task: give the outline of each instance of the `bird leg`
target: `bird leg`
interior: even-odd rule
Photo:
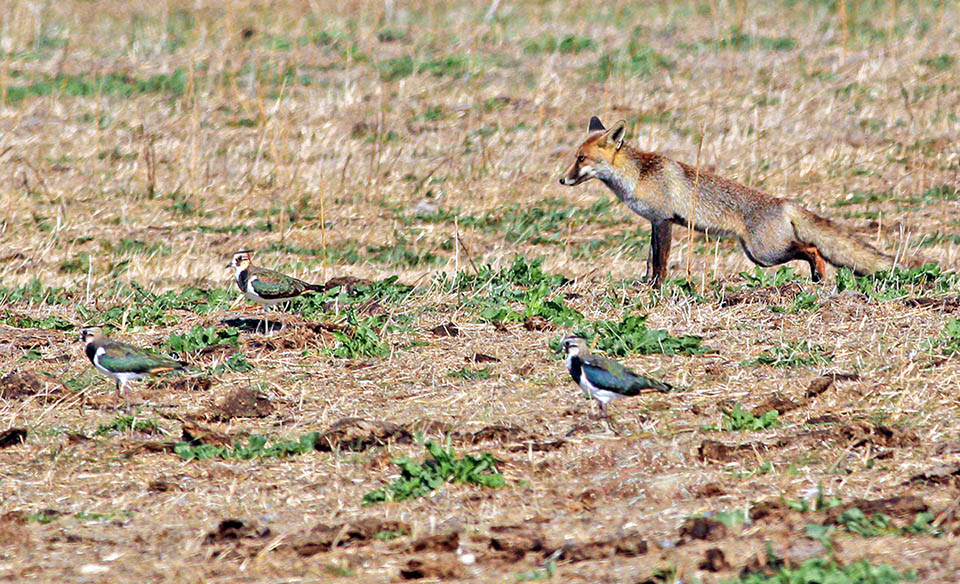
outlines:
[[[121,397],[125,397],[124,392],[125,388],[125,384],[118,378],[115,382],[117,392],[114,409],[119,411]]]
[[[614,420],[609,417],[608,410],[608,403],[600,402],[601,411],[602,415],[602,422],[606,423],[606,424],[610,431],[616,435],[620,435],[620,432],[615,428],[614,424]]]
[[[255,333],[259,331],[261,324],[263,327],[263,334],[266,335],[269,331],[269,312],[270,308],[266,305],[261,305],[263,315],[260,321],[255,329]]]

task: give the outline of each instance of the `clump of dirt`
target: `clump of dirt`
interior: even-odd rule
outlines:
[[[752,506],[749,511],[750,521],[757,522],[766,519],[773,521],[783,521],[788,516],[798,513],[780,500],[769,500],[767,501],[762,501]]]
[[[950,296],[946,297],[928,297],[908,298],[903,301],[904,305],[911,307],[918,307],[927,308],[943,312],[952,312],[960,310],[960,296]]]
[[[805,422],[809,425],[826,424],[833,424],[841,422],[841,418],[835,415],[829,414],[824,415],[812,417]]]
[[[616,537],[580,543],[572,543],[564,545],[560,556],[565,560],[572,562],[610,558],[614,556],[634,557],[646,554],[648,550],[648,544],[640,535],[635,533]],[[549,552],[546,556],[552,556],[554,552]]]
[[[461,575],[462,566],[458,560],[454,557],[446,556],[435,558],[410,559],[400,570],[400,576],[405,579],[410,580],[428,578],[439,579],[443,580],[457,578]]]
[[[0,399],[8,400],[31,396],[42,396],[46,402],[60,394],[67,389],[64,383],[53,377],[41,373],[25,371],[14,371],[0,379]]]
[[[805,393],[805,398],[810,398],[815,397],[824,393],[834,384],[834,378],[831,376],[820,376],[811,381]]]
[[[373,285],[375,283],[371,280],[349,276],[341,276],[329,279],[323,286],[323,290],[327,291],[335,287],[341,287],[348,292],[354,292],[359,288]]]
[[[235,441],[235,437],[228,435],[198,424],[191,420],[187,419],[182,421],[182,440],[194,445],[201,444],[209,444],[221,447],[231,447]]]
[[[128,459],[143,453],[174,453],[175,442],[171,441],[147,441],[131,444],[126,442],[127,449],[122,452],[121,456]]]
[[[154,479],[147,484],[147,491],[157,493],[168,492],[181,489],[175,482],[164,478],[159,479]]]
[[[521,560],[528,552],[542,552],[546,547],[545,536],[540,528],[524,525],[510,525],[508,526],[495,526],[490,529],[489,548],[494,552],[493,557],[499,560],[512,563]]]
[[[713,541],[717,541],[723,539],[727,534],[726,526],[720,521],[705,517],[688,517],[679,528],[679,534],[682,541],[700,540]]]
[[[20,428],[11,428],[0,433],[0,449],[23,444],[26,441],[27,433],[26,429]]]
[[[14,510],[0,515],[0,523],[21,525],[25,524],[29,521],[27,513],[21,510]]]
[[[225,318],[220,321],[221,325],[234,328],[246,333],[251,333],[255,334],[260,333],[279,331],[282,323],[274,320],[270,320],[266,318],[250,317],[243,316],[235,318]],[[217,345],[214,347],[221,347],[227,351],[231,347],[224,345]]]
[[[744,456],[753,456],[755,452],[765,452],[773,448],[777,448],[786,444],[786,440],[777,440],[770,444],[758,441],[751,442],[735,445],[729,445],[713,440],[706,439],[702,441],[698,448],[697,453],[698,458],[706,462],[713,461],[723,462],[736,460]]]
[[[918,513],[926,512],[929,508],[925,501],[919,496],[907,495],[909,496],[898,496],[874,500],[858,499],[826,510],[824,524],[836,524],[840,515],[851,508],[857,508],[869,517],[879,513],[886,515],[894,519],[899,519],[912,522]]]
[[[443,433],[453,441],[467,445],[474,445],[486,442],[493,442],[498,443],[500,447],[512,452],[521,451],[548,451],[561,448],[567,443],[563,437],[544,441],[537,435],[515,426],[507,426],[495,425],[485,427],[475,432],[453,432],[448,430]]]
[[[90,441],[90,438],[84,434],[79,432],[66,432],[65,436],[69,444],[77,444],[86,442]]]
[[[765,412],[771,410],[775,410],[782,414],[788,412],[804,405],[803,403],[791,400],[790,399],[780,395],[774,395],[761,402],[757,407],[758,411]]]
[[[495,526],[490,529],[487,547],[492,551],[485,559],[512,563],[522,560],[529,554],[536,554],[538,561],[547,558],[560,558],[571,563],[592,560],[610,558],[614,556],[634,557],[648,553],[648,543],[639,533],[631,533],[585,541],[567,541],[548,536],[540,525],[518,525]]]
[[[805,393],[805,398],[809,399],[825,393],[837,380],[855,380],[859,379],[859,375],[855,373],[835,373],[818,377],[811,381]]]
[[[36,329],[28,330],[22,330],[7,326],[0,326],[0,344],[9,344],[11,348],[18,349],[36,349],[41,347],[50,346],[55,344],[63,339],[63,334],[59,332]]]
[[[340,450],[359,451],[392,443],[411,443],[414,433],[443,436],[458,444],[472,445],[488,442],[495,442],[510,450],[526,449],[531,448],[538,451],[558,448],[565,443],[562,439],[540,443],[537,436],[518,427],[494,425],[485,427],[475,432],[462,432],[454,431],[449,424],[430,420],[422,420],[404,426],[384,421],[355,418],[346,418],[338,421],[320,435],[316,442],[316,449],[322,451]]]
[[[710,548],[705,551],[704,560],[697,565],[699,569],[713,572],[717,572],[731,568],[730,564],[726,560],[724,552],[718,548]]]
[[[316,450],[329,452],[334,450],[359,452],[374,446],[383,446],[389,443],[410,443],[413,439],[412,434],[400,425],[382,421],[372,420],[366,420],[359,418],[346,418],[338,421],[318,437],[315,444]]]
[[[445,437],[456,433],[452,425],[442,421],[426,418],[421,418],[409,423],[404,427],[413,434],[419,433],[425,436],[432,436]]]
[[[529,331],[546,331],[555,330],[556,326],[553,322],[540,316],[530,316],[525,319],[523,323],[524,328]]]
[[[441,337],[456,337],[460,336],[460,331],[454,323],[451,322],[439,325],[429,330],[433,335]]]
[[[840,436],[853,442],[850,447],[855,448],[866,445],[871,445],[888,448],[901,448],[913,446],[919,443],[919,439],[915,432],[910,430],[882,425],[877,427],[865,421],[840,428]]]
[[[28,521],[28,517],[26,512],[17,510],[4,513],[0,518],[0,545],[29,545],[30,539],[29,532],[24,528]]]
[[[204,545],[211,545],[238,541],[243,540],[262,539],[270,535],[270,529],[266,527],[257,527],[256,523],[244,521],[241,519],[225,519],[217,525],[217,528],[207,534],[203,541]]]
[[[452,530],[445,533],[423,537],[411,543],[410,550],[414,552],[454,552],[459,548],[460,542],[460,531]]]
[[[372,518],[367,518],[335,525],[318,524],[307,533],[294,537],[288,545],[301,556],[310,556],[320,553],[327,552],[336,547],[351,547],[367,545],[375,541],[378,534],[410,534],[410,526],[404,522]]]
[[[165,383],[165,387],[171,392],[196,393],[209,391],[212,386],[212,379],[207,376],[182,376]]]
[[[518,427],[494,425],[485,427],[478,431],[473,433],[459,434],[455,437],[467,444],[471,445],[486,442],[499,442],[505,444],[533,440],[537,437]]]
[[[262,418],[272,414],[276,410],[273,404],[268,398],[258,391],[250,387],[243,387],[230,394],[214,407],[208,415],[207,419],[215,421],[226,422],[236,418]]]
[[[731,291],[726,293],[720,303],[723,308],[747,303],[759,303],[775,305],[791,302],[803,291],[801,285],[797,282],[788,282],[780,285],[764,287],[739,291]]]
[[[301,330],[299,334],[292,332],[287,332],[282,336],[254,336],[246,338],[243,342],[244,348],[256,352],[267,351],[296,350],[303,349],[312,338],[308,339],[308,335],[304,335]],[[311,338],[315,335],[309,335]]]
[[[905,485],[912,484],[941,485],[949,485],[951,484],[960,485],[960,463],[948,463],[934,466],[920,473],[913,476],[904,483]]]
[[[708,498],[725,495],[726,491],[719,482],[710,482],[702,485],[696,491],[696,496],[703,498]]]
[[[781,500],[762,501],[752,506],[749,512],[750,520],[756,523],[782,524],[792,529],[813,521],[817,521],[824,525],[834,525],[838,523],[840,515],[852,508],[857,508],[869,517],[881,513],[906,525],[913,521],[919,513],[928,511],[929,507],[921,497],[909,495],[870,500],[866,499],[856,499],[831,508],[801,512],[790,507]]]

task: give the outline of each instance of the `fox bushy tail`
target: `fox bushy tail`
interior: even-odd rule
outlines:
[[[808,210],[795,205],[788,205],[788,216],[791,221],[798,240],[815,245],[823,258],[835,266],[848,267],[859,275],[871,274],[877,271],[891,269],[895,263],[895,258],[883,253],[867,243],[862,241],[843,227]]]

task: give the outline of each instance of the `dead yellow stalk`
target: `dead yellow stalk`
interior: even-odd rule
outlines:
[[[841,29],[841,43],[844,54],[845,53],[849,36],[849,27],[846,3],[846,0],[838,0],[837,8]]]
[[[695,179],[692,202],[692,211],[689,219],[687,223],[688,233],[688,241],[686,261],[686,274],[688,281],[691,276],[691,262],[693,250],[693,240],[696,222],[696,214],[698,205],[699,195],[698,187],[699,183],[702,146],[705,128],[703,123],[701,123],[699,137],[696,162]]]

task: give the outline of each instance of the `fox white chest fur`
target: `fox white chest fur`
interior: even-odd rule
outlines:
[[[634,195],[636,188],[636,182],[629,178],[621,176],[606,168],[603,172],[598,173],[598,177],[616,196],[620,201],[624,203],[635,213],[651,221],[661,220],[666,218],[662,213],[658,212],[646,201],[636,198]]]

